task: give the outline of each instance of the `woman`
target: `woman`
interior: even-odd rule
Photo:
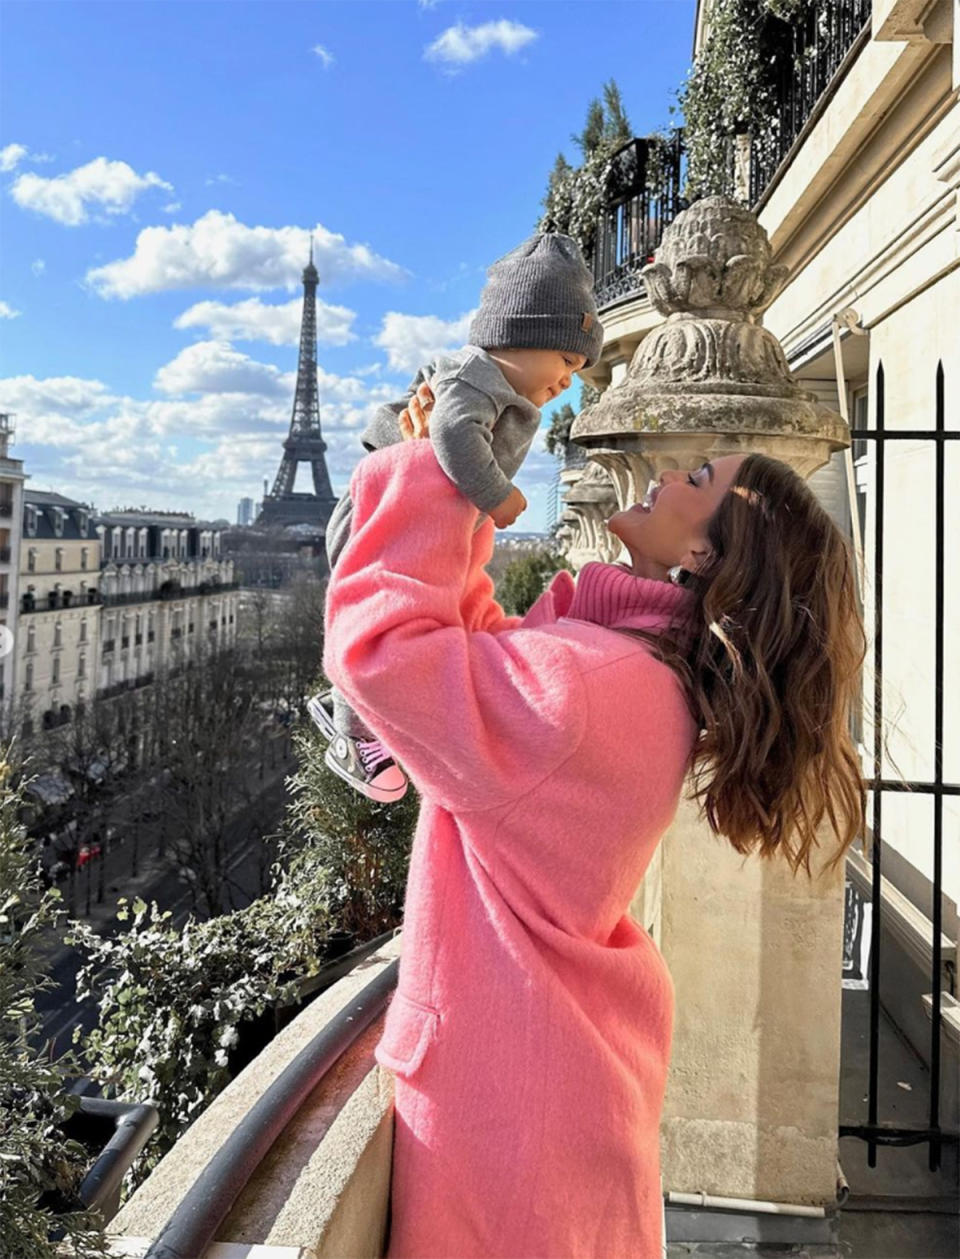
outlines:
[[[396,1076],[390,1259],[654,1259],[662,1253],[658,1133],[673,1019],[673,985],[657,946],[626,910],[673,815],[691,763],[710,823],[739,849],[807,865],[818,822],[827,817],[837,833],[835,864],[859,829],[864,801],[845,722],[863,644],[846,545],[801,480],[783,465],[760,456],[727,456],[690,473],[665,472],[647,502],[615,515],[608,524],[631,556],[631,566],[587,564],[576,580],[562,572],[522,621],[502,615],[485,572],[494,532],[440,470],[429,442],[413,440],[366,457],[353,476],[354,527],[329,584],[325,672],[400,759],[423,796],[410,863],[399,979],[375,1058]],[[409,436],[426,435],[429,388],[410,402]],[[668,579],[676,566],[693,575],[687,586]]]

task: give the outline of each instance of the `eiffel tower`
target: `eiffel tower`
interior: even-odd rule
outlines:
[[[314,525],[323,532],[336,501],[331,486],[325,458],[326,446],[321,434],[318,393],[316,337],[316,292],[319,276],[314,263],[311,237],[309,261],[302,274],[304,297],[301,326],[297,381],[289,433],[283,444],[283,456],[271,491],[266,495],[256,522],[258,526],[279,526],[299,524]],[[294,492],[298,465],[302,462],[311,464],[314,492]]]

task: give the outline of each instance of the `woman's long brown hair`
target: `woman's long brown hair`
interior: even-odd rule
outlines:
[[[686,631],[660,641],[658,654],[681,674],[702,733],[692,757],[694,791],[714,832],[725,836],[739,853],[785,857],[796,874],[802,865],[810,876],[810,856],[825,818],[836,836],[838,850],[826,866],[835,869],[863,827],[866,794],[848,722],[860,692],[860,668],[866,651],[850,546],[801,477],[783,462],[755,453],[745,458],[707,528],[712,558],[687,583],[695,598]]]

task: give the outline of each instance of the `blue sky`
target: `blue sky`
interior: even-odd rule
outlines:
[[[321,416],[334,488],[345,489],[368,411],[402,392],[418,365],[441,349],[462,344],[489,264],[533,231],[556,152],[579,160],[570,134],[581,129],[589,102],[614,77],[637,134],[664,126],[691,57],[695,0],[484,0],[297,0],[119,0],[0,0],[0,410],[14,412],[13,456],[23,460],[33,488],[54,489],[104,508],[139,504],[234,520],[240,496],[261,497],[263,478],[273,481],[293,405],[301,272],[311,229],[316,238]],[[514,528],[542,530],[553,463],[538,440],[517,480],[531,504]],[[578,385],[542,413],[576,397]]]

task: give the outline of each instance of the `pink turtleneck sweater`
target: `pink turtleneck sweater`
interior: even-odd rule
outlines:
[[[674,990],[655,942],[627,910],[660,838],[674,816],[695,734],[677,678],[640,641],[612,627],[661,629],[684,609],[687,592],[611,565],[587,564],[576,581],[562,572],[522,621],[502,615],[484,567],[492,552],[493,529],[442,472],[428,440],[375,451],[359,463],[350,486],[355,509],[351,533],[329,584],[324,664],[328,675],[405,766],[423,798],[408,877],[399,981],[375,1056],[396,1077],[390,1259],[659,1259],[661,1220],[658,1133],[672,1027]]]

